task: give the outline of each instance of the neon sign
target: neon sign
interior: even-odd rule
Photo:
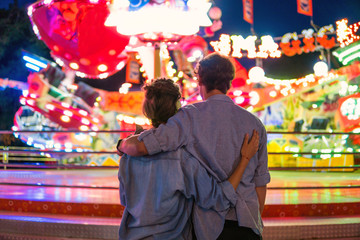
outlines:
[[[360,22],[354,24],[349,26],[347,25],[348,21],[347,19],[343,19],[336,22],[337,26],[337,31],[336,29],[337,35],[337,39],[340,44],[341,48],[342,47],[349,45],[351,43],[360,39],[360,36],[355,35],[355,34],[359,28]]]
[[[360,25],[360,22],[347,27],[347,19],[337,21],[337,29],[335,33],[333,25],[322,26],[316,34],[312,28],[301,31],[303,35],[297,35],[296,32],[283,35],[279,44],[275,42],[271,36],[267,35],[260,38],[260,45],[257,46],[257,36],[251,35],[245,38],[240,35],[232,35],[222,34],[219,39],[219,41],[211,41],[210,44],[214,49],[216,51],[222,54],[238,58],[241,58],[245,56],[249,58],[279,58],[283,53],[287,56],[292,56],[299,54],[313,52],[316,50],[315,40],[323,48],[330,49],[336,46],[335,37],[329,37],[329,35],[336,33],[338,41],[341,47],[343,47],[351,43],[360,39],[360,37],[354,34],[358,29]],[[300,36],[303,39],[299,39]]]
[[[231,36],[223,33],[220,37],[219,41],[211,41],[210,44],[214,49],[216,51],[224,55],[230,55],[231,50],[233,57],[241,58],[243,55],[242,50],[247,51],[247,58],[269,58],[267,57],[275,58],[280,58],[281,54],[280,50],[278,50],[279,46],[280,45],[276,44],[271,36],[265,36],[261,37],[261,44],[262,45],[258,46],[258,50],[257,52],[255,41],[256,43],[257,37],[255,36],[249,36],[245,39],[240,35],[235,35]]]

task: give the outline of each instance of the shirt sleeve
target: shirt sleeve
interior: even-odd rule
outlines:
[[[262,125],[262,133],[260,137],[260,141],[258,153],[258,165],[255,171],[254,180],[256,188],[257,187],[259,187],[267,185],[270,181],[270,176],[268,168],[268,162],[267,141],[267,136],[265,128]]]
[[[231,207],[235,206],[237,199],[237,195],[230,182],[226,181],[219,183],[204,169],[196,159],[191,157],[186,159],[182,165],[183,170],[184,174],[185,188],[183,191],[183,193],[187,198],[194,197],[197,205],[205,209],[212,209],[216,211],[224,211]]]
[[[162,151],[166,152],[175,150],[182,146],[186,145],[188,143],[190,134],[190,130],[192,127],[192,117],[189,112],[184,110],[185,109],[180,109],[178,113],[169,119],[166,124],[162,124],[157,128],[155,128],[142,132],[138,138],[139,141],[143,141],[147,150],[149,155],[153,155]]]
[[[125,154],[121,157],[120,161],[118,175],[119,183],[119,187],[120,201],[121,205],[126,206],[126,198],[124,182],[123,176],[124,172],[123,165],[124,161],[127,161],[126,156],[126,154]]]

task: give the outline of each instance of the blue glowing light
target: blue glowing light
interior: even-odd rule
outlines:
[[[34,65],[39,67],[40,68],[45,68],[47,67],[47,63],[43,62],[38,59],[36,59],[32,57],[25,55],[24,54],[23,58],[25,61],[30,63]]]
[[[34,65],[30,63],[26,63],[25,65],[26,67],[35,71],[38,72],[40,71],[40,67]]]

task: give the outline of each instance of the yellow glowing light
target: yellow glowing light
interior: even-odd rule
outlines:
[[[284,96],[287,96],[291,94],[295,94],[296,93],[296,89],[301,85],[305,87],[310,85],[311,83],[313,87],[315,83],[320,84],[330,81],[334,80],[334,79],[339,77],[338,75],[333,73],[329,73],[328,75],[319,79],[315,79],[314,75],[310,74],[302,78],[296,79],[292,79],[288,80],[284,79],[274,79],[266,77],[265,76],[259,80],[248,79],[247,81],[248,85],[249,83],[260,82],[264,83],[268,85],[273,85],[275,89],[271,92],[268,94],[272,97],[276,97],[279,93]]]
[[[219,40],[220,41],[211,41],[210,44],[214,49],[218,53],[229,56],[229,55],[232,50],[231,56],[239,58],[243,56],[242,50],[247,51],[247,58],[266,58],[270,57],[273,58],[277,58],[281,57],[281,51],[279,50],[279,46],[274,40],[271,36],[263,36],[261,39],[262,44],[259,47],[258,53],[256,49],[256,44],[257,36],[249,36],[245,39],[240,35],[234,35],[230,36],[226,34],[221,34]],[[291,34],[292,38],[294,34]]]
[[[35,104],[35,101],[33,99],[29,99],[25,102],[28,102],[26,103],[32,106],[36,105]]]
[[[232,34],[231,39],[233,43],[232,48],[233,46],[233,50],[232,55],[234,57],[240,58],[244,55],[241,52],[241,47],[244,40],[244,39],[241,35],[235,36],[237,35],[233,35]]]
[[[22,98],[21,97],[20,102],[23,106],[24,105],[26,104],[26,99]]]
[[[83,118],[81,119],[81,123],[86,124],[84,125],[89,125],[90,123],[91,122],[87,119]]]
[[[334,30],[334,28],[332,24],[329,25],[325,26],[324,26],[320,28],[317,34],[319,37],[323,37],[327,32],[332,33],[336,32]]]
[[[272,97],[276,97],[277,95],[276,91],[272,91],[268,94]]]
[[[349,121],[350,120],[358,120],[360,117],[360,102],[358,99],[350,98],[343,102],[340,108],[341,113],[342,115],[347,117]]]
[[[64,62],[59,58],[55,58],[55,62],[60,66],[64,66]]]
[[[63,115],[59,118],[64,122],[70,122],[70,120],[71,120],[69,116]]]
[[[240,96],[241,97],[237,97],[234,99],[236,104],[242,104],[245,100],[245,98]]]
[[[256,91],[252,91],[249,93],[250,99],[250,103],[251,105],[255,105],[260,101],[260,97],[258,93]]]
[[[123,83],[122,86],[124,88],[131,88],[132,86],[132,84],[130,83]]]
[[[79,112],[81,115],[85,116],[89,115],[87,114],[89,113],[84,110],[80,109]]]
[[[103,74],[99,74],[98,77],[101,79],[107,78],[109,75],[109,73],[101,73]]]
[[[27,10],[27,15],[28,13],[29,17],[32,17],[33,11],[33,6],[29,6]]]
[[[166,44],[162,44],[160,47],[160,55],[161,59],[166,60],[166,59],[170,59],[170,54],[167,48],[167,45]]]
[[[193,82],[192,81],[191,86],[192,88],[196,88],[198,86],[197,83]]]
[[[76,84],[71,84],[66,87],[70,90],[76,91],[78,89],[78,85]]]
[[[70,106],[70,104],[63,102],[62,101],[61,105],[66,108],[69,108]]]
[[[99,64],[101,65],[98,65],[97,69],[101,72],[104,72],[108,70],[108,69],[107,65],[103,64]]]
[[[128,124],[134,124],[135,122],[135,121],[134,117],[126,116],[125,115],[123,121]]]
[[[64,113],[64,115],[71,117],[73,116],[73,113],[71,111],[67,110],[66,110],[62,113]]]
[[[105,26],[116,26],[118,32],[124,35],[134,35],[146,33],[164,33],[184,35],[192,35],[199,31],[199,26],[210,26],[212,23],[207,14],[207,13],[211,6],[211,3],[205,0],[189,0],[187,3],[188,8],[186,12],[181,8],[173,6],[173,4],[168,5],[166,4],[158,5],[154,7],[150,5],[143,7],[136,11],[128,11],[127,8],[114,2],[110,9],[110,14],[105,22]],[[149,34],[143,37],[150,39],[154,39],[152,35]],[[133,24],[128,24],[130,22]]]
[[[84,125],[82,125],[78,128],[82,131],[88,131],[89,129],[89,127]]]
[[[265,72],[264,71],[261,67],[256,66],[250,69],[248,75],[249,73],[249,78],[251,81],[252,82],[261,82],[265,76]]]
[[[71,69],[72,68],[74,70],[78,70],[79,69],[79,65],[77,63],[73,62],[72,61],[69,65]]]
[[[302,30],[302,34],[304,35],[304,38],[309,38],[313,37],[314,31],[314,29],[310,28],[308,29],[306,29]]]
[[[230,54],[231,50],[231,40],[229,35],[225,34],[221,34],[219,40],[221,41],[211,41],[210,44],[214,49],[215,51],[220,53],[221,54],[226,55],[228,56]]]
[[[86,134],[81,133],[77,133],[76,132],[75,137],[78,141],[82,141],[86,140],[87,136]]]
[[[257,38],[256,36],[249,36],[244,40],[243,44],[242,49],[247,51],[248,52],[247,57],[250,58],[256,58],[256,47],[255,43]]]
[[[121,61],[116,67],[117,70],[121,70],[125,65],[125,62],[123,61]]]
[[[145,119],[140,117],[135,117],[134,122],[136,123],[134,124],[141,125],[145,125],[146,123]]]
[[[76,74],[76,76],[83,78],[85,78],[87,75],[85,73],[79,72],[78,71],[74,74]]]
[[[119,93],[122,94],[127,94],[129,90],[130,89],[126,88],[120,87],[119,89]]]
[[[281,40],[282,43],[289,43],[291,39],[298,40],[298,36],[296,32],[292,32],[294,33],[288,33],[284,34]]]
[[[50,104],[46,104],[45,107],[47,109],[53,111],[55,109],[54,105]]]
[[[73,144],[71,142],[67,142],[64,144],[65,148],[68,148],[69,149],[73,147]]]
[[[262,36],[261,39],[262,42],[260,46],[259,47],[259,51],[257,54],[258,57],[264,58],[268,58],[268,56],[269,56],[273,58],[278,58],[282,55],[281,54],[280,50],[278,50],[279,46],[280,45],[276,44],[271,36],[267,35],[268,36]]]
[[[327,63],[326,63],[322,61],[315,63],[313,70],[314,68],[314,74],[317,76],[326,76],[328,73],[328,67]]]
[[[29,92],[28,90],[23,90],[22,93],[23,96],[26,97],[28,96]]]
[[[242,91],[240,90],[236,90],[233,92],[234,96],[238,96],[242,95]]]
[[[360,23],[360,22],[353,24],[349,26],[346,24],[348,24],[348,20],[347,19],[343,19],[336,22],[337,26],[336,35],[337,33],[337,39],[340,44],[340,47],[343,47],[348,45],[351,43],[356,41],[360,39],[360,36],[354,34],[358,31]]]
[[[121,114],[117,115],[116,119],[121,122],[122,121],[129,124],[135,124],[133,123],[140,125],[149,125],[151,124],[149,120],[149,119],[142,117],[134,117]]]

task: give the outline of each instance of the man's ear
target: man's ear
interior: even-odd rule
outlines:
[[[181,107],[181,103],[179,99],[176,103],[176,108],[178,111]]]

